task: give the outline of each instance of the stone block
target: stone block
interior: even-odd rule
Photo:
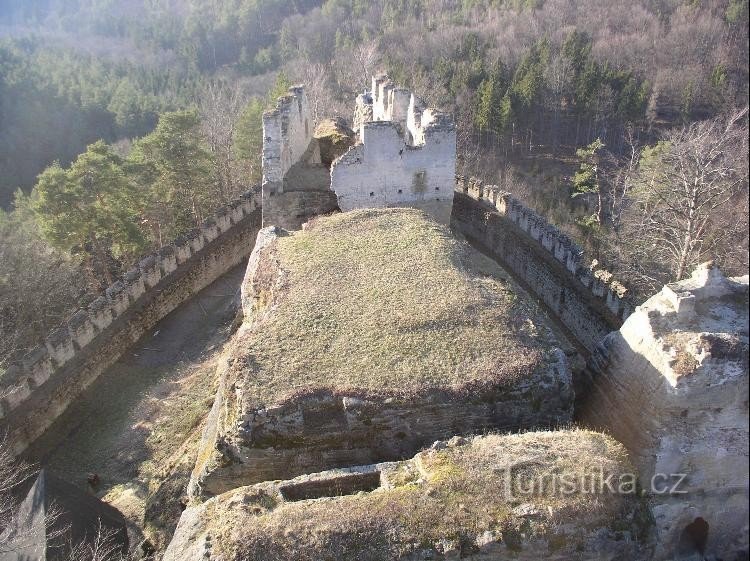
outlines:
[[[88,305],[88,313],[90,318],[93,323],[99,330],[103,330],[111,324],[113,320],[112,304],[105,296],[100,296]]]
[[[32,389],[28,378],[21,378],[12,388],[6,396],[2,400],[4,403],[3,408],[8,414],[27,399],[32,394]]]
[[[54,370],[54,366],[47,350],[44,346],[38,345],[27,354],[23,360],[23,368],[31,379],[33,380],[36,386],[40,386],[50,377]]]
[[[243,203],[242,199],[234,199],[229,203],[230,217],[233,224],[239,223],[244,217],[243,207]]]
[[[86,310],[78,310],[68,322],[68,328],[78,348],[83,348],[92,340],[93,340],[97,333],[96,327],[91,320]]]
[[[206,243],[208,243],[216,239],[219,235],[220,231],[216,223],[216,221],[213,217],[209,217],[202,224],[200,229],[205,239]]]
[[[163,247],[158,251],[158,257],[160,269],[163,277],[164,277],[172,273],[177,268],[176,247],[171,244]]]
[[[126,272],[123,278],[125,290],[131,302],[135,302],[139,297],[145,293],[145,284],[140,269],[134,268]]]
[[[215,223],[220,233],[224,233],[231,227],[231,223],[230,208],[226,205],[219,208],[215,213],[214,217]]]
[[[152,288],[157,285],[161,278],[161,271],[156,255],[150,255],[140,260],[138,265],[145,288]]]
[[[49,335],[45,341],[45,345],[51,358],[58,367],[62,366],[76,355],[71,335],[66,327],[62,327],[55,330]]]
[[[129,304],[128,292],[123,281],[118,281],[106,289],[105,293],[111,304],[111,311],[113,318],[121,315],[128,308]]]

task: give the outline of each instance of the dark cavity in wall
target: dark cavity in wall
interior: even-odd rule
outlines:
[[[334,477],[284,485],[279,489],[285,501],[296,501],[326,497],[349,495],[363,491],[367,492],[372,491],[380,487],[380,471],[364,473],[349,473]]]
[[[686,526],[681,535],[677,548],[678,558],[691,558],[695,553],[704,554],[708,540],[709,524],[703,518],[699,517]]]
[[[422,193],[426,192],[427,188],[427,174],[425,170],[422,170],[415,173],[413,177],[412,186],[412,193]]]

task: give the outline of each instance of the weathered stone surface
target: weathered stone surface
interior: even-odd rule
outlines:
[[[330,189],[330,180],[328,167],[322,163],[319,140],[313,137],[313,123],[309,112],[308,101],[302,86],[291,87],[287,95],[279,99],[275,109],[263,115],[263,150],[262,223],[264,227],[275,225],[290,230],[299,229],[304,222],[317,215],[330,213],[338,208],[335,194]]]
[[[331,119],[325,119],[316,127],[313,138],[317,139],[320,152],[320,157],[322,165],[329,169],[333,161],[347,151],[349,147],[355,143],[356,137],[355,133],[349,128],[344,120],[340,118],[335,118]]]
[[[358,97],[355,118],[360,127],[358,131],[361,143],[354,146],[334,162],[331,171],[331,189],[336,192],[339,206],[344,211],[360,208],[394,207],[405,206],[422,209],[441,223],[449,223],[455,177],[456,145],[455,127],[450,117],[432,109],[424,109],[424,104],[407,89],[397,87],[383,76],[373,78],[371,93]],[[372,120],[366,120],[367,112],[362,108],[369,101],[372,105]]]
[[[571,420],[573,395],[568,362],[533,306],[506,288],[507,275],[415,210],[384,209],[345,214],[318,220],[310,229],[274,239],[278,231],[262,229],[242,288],[245,323],[235,337],[222,374],[223,380],[203,439],[201,457],[191,483],[192,494],[218,494],[236,486],[340,466],[363,464],[408,456],[435,439],[493,429],[514,430],[561,425]],[[480,258],[482,272],[469,262]],[[391,292],[374,298],[383,289]],[[422,259],[415,267],[411,258]]]
[[[628,448],[640,473],[644,489],[653,491],[651,501],[658,532],[659,547],[655,559],[672,559],[674,555],[710,555],[730,560],[748,550],[748,277],[727,280],[716,268],[705,266],[697,269],[691,278],[669,285],[636,309],[619,330],[609,335],[598,348],[591,365],[594,386],[580,415],[589,425],[605,428]]]
[[[648,558],[651,526],[643,503],[634,492],[634,475],[621,445],[605,435],[584,431],[555,431],[502,436],[494,435],[438,442],[408,461],[351,467],[239,488],[186,509],[163,561],[186,561],[240,559],[315,561],[323,559],[401,561],[467,559],[476,561],[523,560],[637,561]],[[563,477],[589,492],[567,493],[551,485],[534,487],[535,483]],[[595,485],[606,480],[616,482],[613,490]]]

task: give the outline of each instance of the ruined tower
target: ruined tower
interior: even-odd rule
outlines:
[[[360,142],[333,163],[331,171],[331,188],[337,195],[339,207],[344,211],[359,208],[408,206],[422,209],[438,221],[446,224],[450,222],[455,180],[456,142],[455,126],[451,117],[432,108],[426,108],[424,103],[406,88],[398,87],[385,76],[377,76],[372,79],[372,91],[358,96],[353,123]]]

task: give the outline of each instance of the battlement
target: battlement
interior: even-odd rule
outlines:
[[[9,429],[17,450],[21,450],[63,412],[69,402],[91,382],[148,328],[184,300],[214,280],[250,253],[258,224],[259,201],[256,192],[250,191],[220,209],[198,227],[142,259],[109,287],[85,309],[79,310],[18,362],[11,364],[1,381],[0,395],[6,394],[0,401],[0,425]],[[250,236],[250,243],[238,242],[237,235],[244,239]]]
[[[434,109],[426,108],[424,103],[408,89],[396,86],[386,75],[373,77],[372,91],[357,96],[354,121],[361,142],[333,162],[331,170],[331,187],[337,196],[340,209],[345,211],[360,208],[407,206],[420,208],[440,222],[449,223],[452,203],[456,155],[456,136],[454,123],[450,116]]]
[[[476,179],[457,176],[452,223],[468,237],[484,246],[509,269],[517,274],[563,323],[586,349],[593,351],[601,339],[614,329],[618,329],[634,308],[627,289],[595,260],[587,261],[582,249],[566,235],[531,209],[526,207],[509,193]]]
[[[600,267],[597,260],[586,261],[583,250],[565,234],[531,209],[525,206],[511,194],[501,190],[498,186],[484,184],[481,180],[456,176],[456,189],[474,199],[485,202],[517,227],[561,264],[572,276],[596,298],[600,299],[612,315],[624,321],[633,310],[633,304],[629,297],[627,288],[615,279],[612,273]]]

